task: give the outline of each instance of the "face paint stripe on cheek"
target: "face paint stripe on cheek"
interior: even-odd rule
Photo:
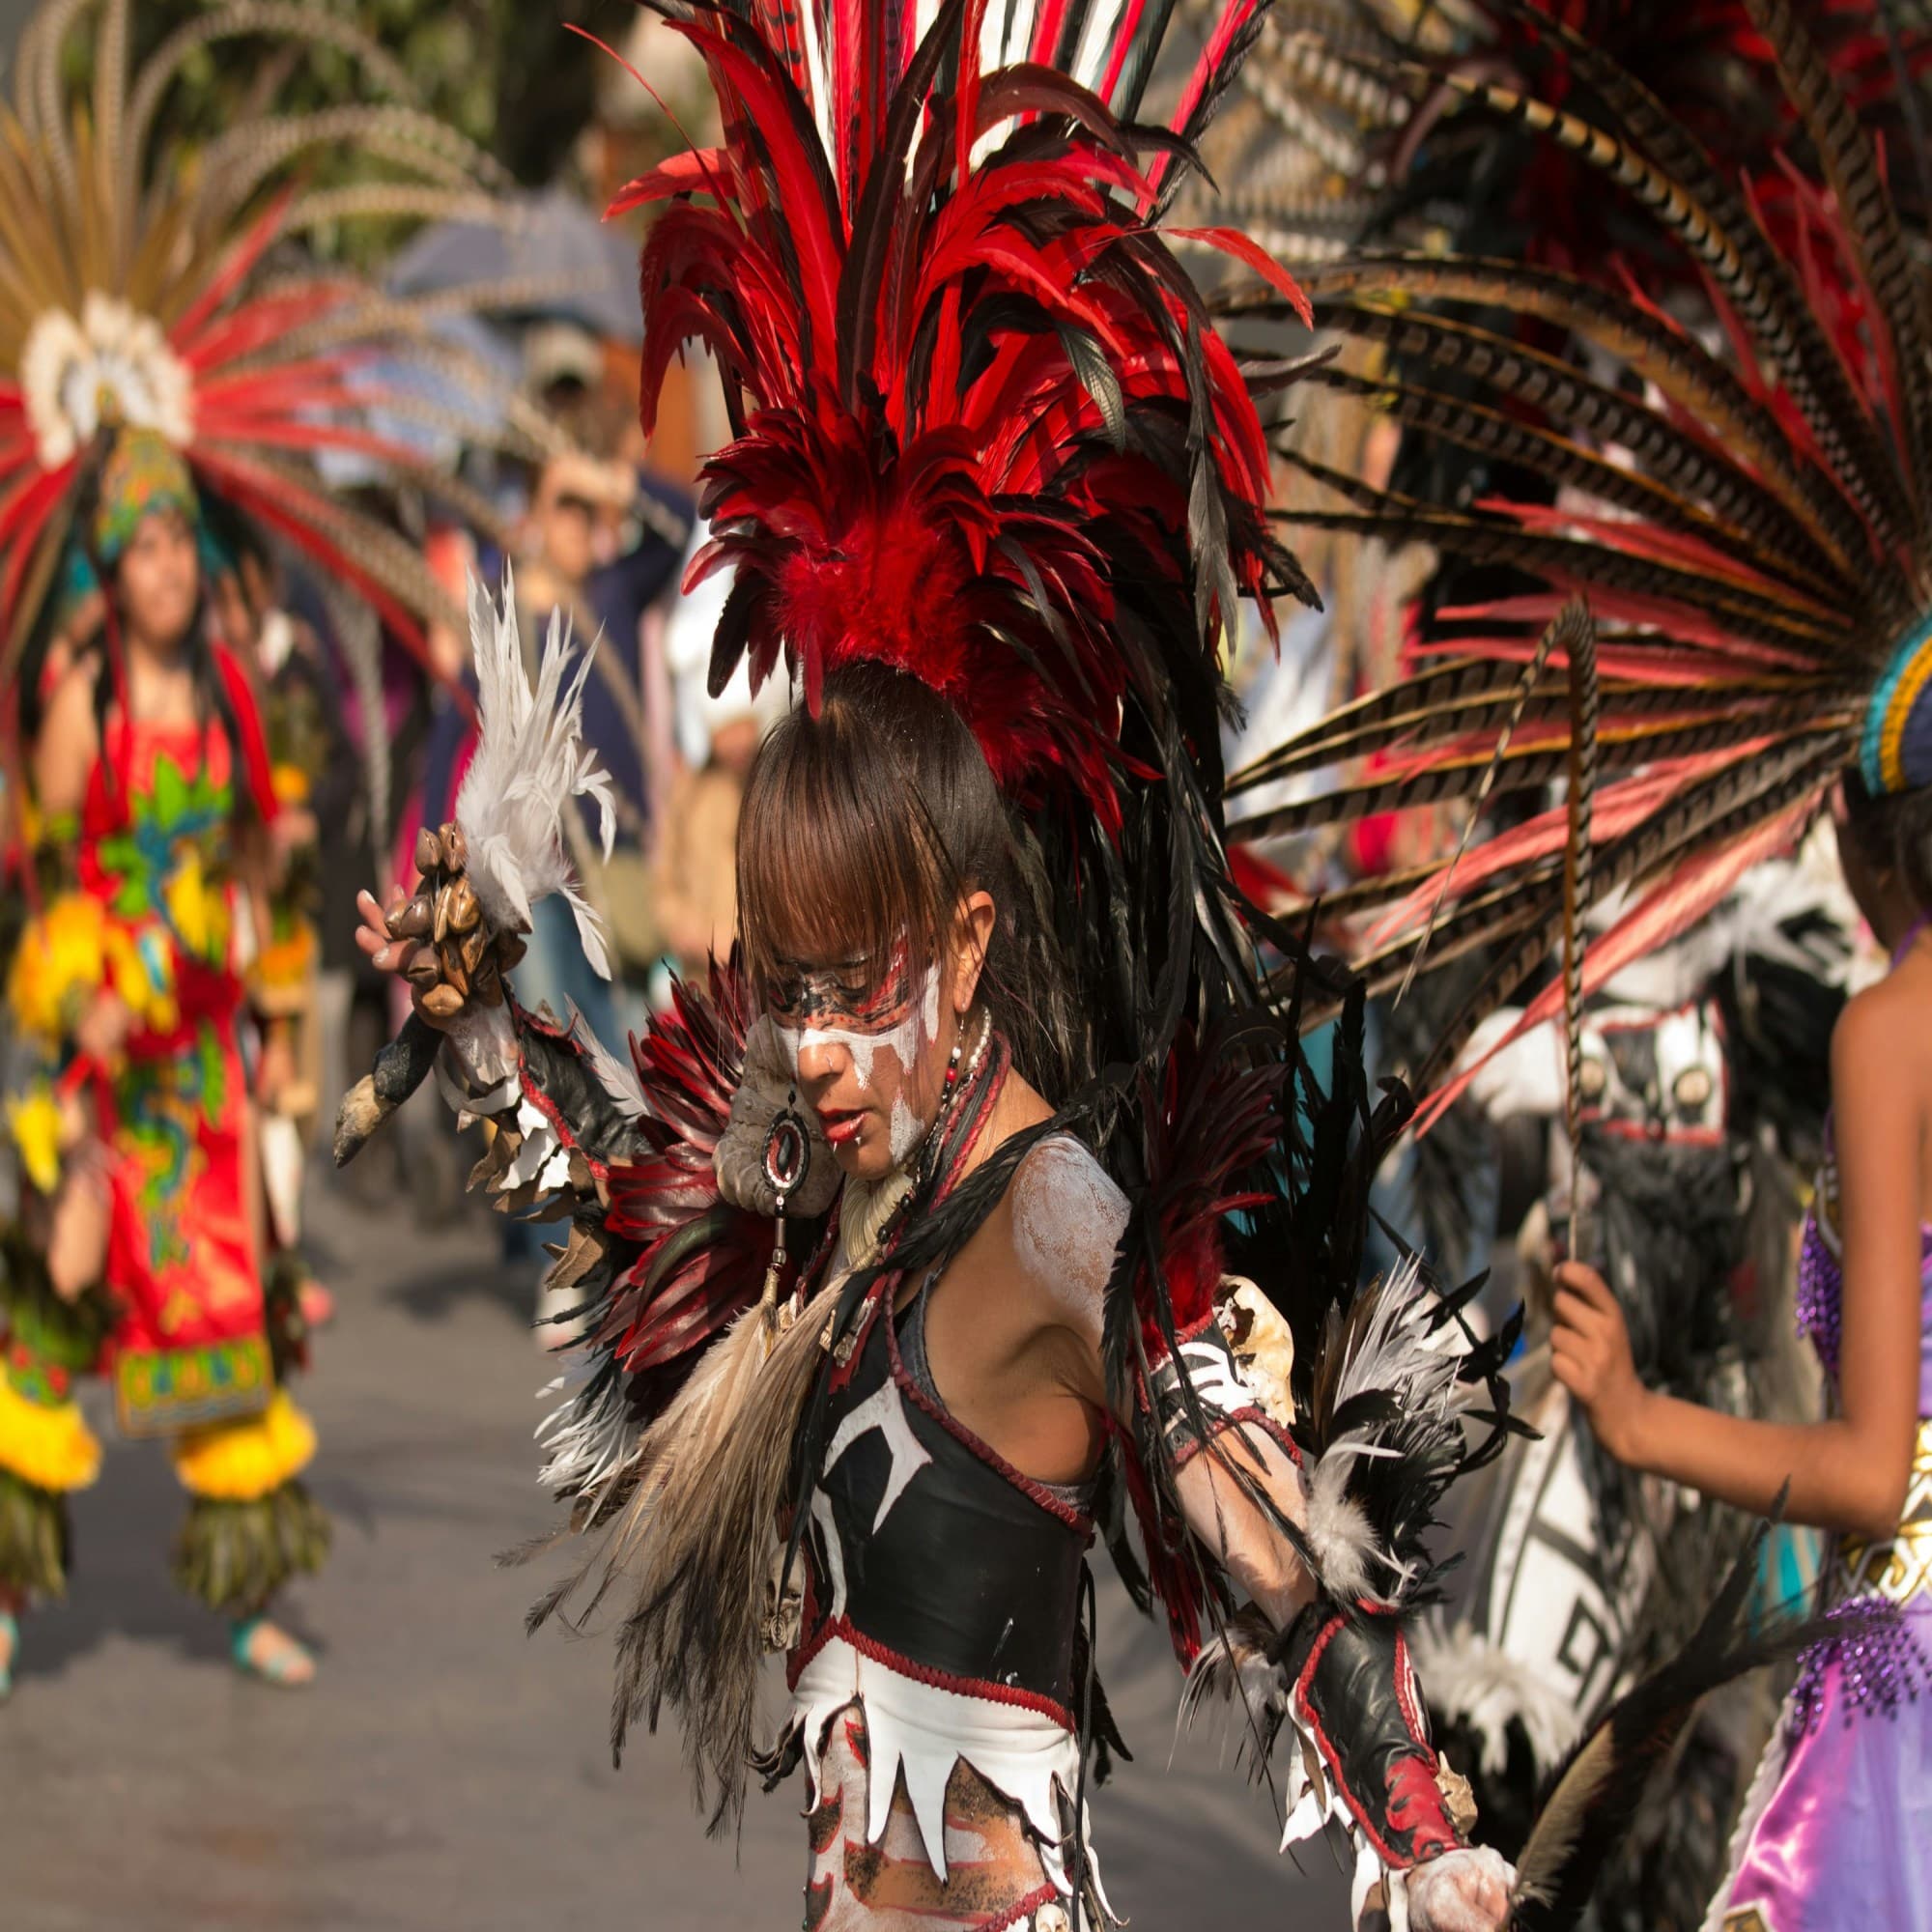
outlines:
[[[842,1048],[850,1058],[858,1086],[865,1092],[872,1091],[876,1053],[883,1047],[895,1052],[902,1079],[915,1067],[924,1047],[938,1037],[939,973],[936,966],[927,969],[923,999],[907,1002],[894,1024],[875,1030],[797,1022],[775,1013],[773,1018],[794,1079],[802,1077],[801,1065],[804,1054],[810,1049],[833,1046]]]

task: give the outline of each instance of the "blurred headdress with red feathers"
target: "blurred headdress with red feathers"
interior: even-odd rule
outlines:
[[[326,582],[355,594],[410,643],[432,615],[460,626],[464,613],[396,529],[324,479],[325,456],[351,457],[372,482],[414,486],[481,530],[499,533],[496,514],[405,432],[413,423],[530,457],[562,446],[559,434],[439,323],[531,296],[532,290],[479,285],[414,299],[393,298],[362,273],[305,245],[320,231],[446,218],[511,224],[525,217],[499,166],[454,128],[423,110],[401,65],[337,10],[240,0],[185,17],[130,73],[131,0],[50,0],[25,25],[11,104],[0,105],[0,677],[13,690],[21,648],[56,587],[74,520],[119,430],[158,435],[186,461],[197,488],[314,561]],[[214,136],[189,149],[169,137],[170,105],[186,71],[212,48],[226,56],[240,43],[280,80]],[[293,109],[287,91],[318,50],[353,74],[357,98],[323,108]],[[318,160],[347,143],[381,168],[336,185],[313,185]],[[91,83],[75,85],[67,56],[81,38],[91,46]]]
[[[1485,1015],[1529,983],[1569,932],[1574,964],[1583,897],[1607,903],[1570,1001],[1708,914],[1751,865],[1793,844],[1847,767],[1875,794],[1932,785],[1932,395],[1916,139],[1923,43],[1889,34],[1882,8],[1722,0],[1699,9],[1698,85],[1662,92],[1545,5],[1483,0],[1516,39],[1516,62],[1414,58],[1390,43],[1297,41],[1297,69],[1352,80],[1378,125],[1406,130],[1391,152],[1422,176],[1482,132],[1546,149],[1614,196],[1615,232],[1642,242],[1610,256],[1566,242],[1577,214],[1542,202],[1527,242],[1364,249],[1302,271],[1321,324],[1386,351],[1387,373],[1369,383],[1324,367],[1317,381],[1353,384],[1404,425],[1417,449],[1459,453],[1468,475],[1456,497],[1376,488],[1283,450],[1318,488],[1296,497],[1293,525],[1431,547],[1483,586],[1442,600],[1424,668],[1362,698],[1233,777],[1231,794],[1370,758],[1366,778],[1240,817],[1230,837],[1268,838],[1449,800],[1467,806],[1569,781],[1570,802],[1424,867],[1348,891],[1349,910],[1382,910],[1359,961],[1374,991],[1457,959],[1485,961],[1472,995],[1439,1038],[1427,1074],[1446,1073]],[[1695,101],[1736,94],[1758,103],[1722,153],[1699,136]],[[1288,316],[1274,292],[1260,288],[1224,305],[1256,321]],[[1565,989],[1552,985],[1530,1006],[1528,1024],[1555,1013]],[[1564,612],[1584,598],[1593,627]]]

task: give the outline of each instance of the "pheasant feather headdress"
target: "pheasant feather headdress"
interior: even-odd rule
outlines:
[[[462,414],[465,438],[535,454],[556,439],[490,371],[431,327],[437,315],[490,306],[514,293],[478,287],[400,302],[347,267],[318,262],[301,244],[324,226],[429,218],[515,219],[499,168],[462,135],[414,105],[412,84],[393,59],[338,12],[270,0],[234,0],[185,20],[129,77],[130,0],[49,0],[22,31],[12,106],[0,105],[0,669],[11,683],[16,655],[53,582],[77,504],[115,427],[159,435],[187,461],[197,486],[317,560],[327,580],[358,594],[409,640],[430,613],[461,619],[416,553],[388,526],[325,487],[313,459],[334,449],[450,500],[473,526],[495,527],[490,509],[375,420]],[[164,137],[171,93],[196,54],[236,41],[288,59],[264,71],[294,73],[311,48],[344,57],[372,99],[298,113],[270,97],[190,154]],[[330,187],[305,187],[301,171],[328,147],[351,142],[393,177]],[[452,402],[432,405],[411,367],[436,371],[442,393],[476,398],[476,420]],[[93,84],[81,90],[67,79],[71,42],[90,38]]]
[[[701,340],[721,364],[734,438],[705,468],[702,505],[715,533],[692,577],[735,568],[711,664],[714,687],[746,656],[759,680],[783,657],[813,705],[826,673],[853,658],[880,659],[917,674],[958,707],[1009,796],[1033,804],[1069,780],[1089,810],[1119,831],[1122,706],[1165,720],[1176,711],[1197,756],[1212,760],[1217,642],[1241,599],[1306,587],[1265,522],[1270,456],[1244,379],[1158,226],[1192,142],[1257,29],[1256,0],[1221,11],[1169,129],[1134,123],[1172,10],[1045,0],[1032,4],[663,0],[661,12],[703,54],[724,111],[724,145],[680,156],[631,186],[618,208],[664,204],[643,255],[642,417],[648,430],[667,365],[688,340]],[[1208,237],[1268,274],[1283,300],[1300,297],[1243,238]]]
[[[1559,52],[1577,90],[1562,106],[1489,80],[1430,70],[1414,89],[1529,129],[1595,169],[1685,255],[1702,305],[1694,327],[1628,282],[1479,256],[1380,252],[1307,270],[1322,324],[1387,345],[1396,369],[1374,389],[1412,434],[1476,454],[1489,488],[1452,505],[1373,489],[1303,462],[1318,490],[1295,523],[1432,545],[1445,560],[1512,572],[1522,590],[1437,611],[1464,627],[1420,672],[1356,702],[1233,779],[1230,790],[1373,755],[1372,777],[1232,825],[1229,836],[1266,836],[1451,798],[1471,803],[1568,778],[1594,795],[1591,810],[1548,811],[1502,838],[1344,895],[1349,909],[1386,908],[1365,961],[1372,984],[1399,986],[1422,956],[1435,965],[1489,948],[1492,963],[1433,1064],[1448,1066],[1481,1017],[1538,971],[1574,920],[1580,825],[1592,895],[1630,890],[1619,920],[1588,952],[1592,984],[1715,907],[1747,867],[1800,836],[1836,774],[1854,765],[1874,792],[1932,783],[1932,324],[1882,154],[1786,0],[1746,0],[1764,49],[1758,82],[1781,88],[1816,176],[1773,154],[1740,182],[1630,73],[1588,42],[1501,0]],[[1751,174],[1785,183],[1797,223],[1785,247],[1768,234]],[[1280,310],[1264,290],[1231,303],[1253,317]],[[1593,627],[1565,608],[1585,599]]]

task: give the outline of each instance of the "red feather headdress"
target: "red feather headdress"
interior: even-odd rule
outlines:
[[[734,438],[705,468],[701,504],[714,531],[689,581],[734,569],[711,665],[716,689],[745,655],[757,681],[783,660],[814,706],[826,674],[853,659],[879,659],[914,673],[957,705],[1009,794],[1030,804],[1067,781],[1109,829],[1119,829],[1122,706],[1166,707],[1169,682],[1213,688],[1218,645],[1239,600],[1306,586],[1265,524],[1270,457],[1246,382],[1159,230],[1170,174],[1255,31],[1256,0],[1234,0],[1208,41],[1170,130],[1132,123],[1167,14],[1049,1],[1014,10],[957,0],[939,8],[664,0],[661,12],[703,55],[724,111],[724,145],[678,156],[625,189],[615,208],[662,207],[643,255],[641,415],[648,431],[668,361],[695,339],[719,361]],[[1210,237],[1269,274],[1286,300],[1295,288],[1240,237]],[[1149,637],[1137,655],[1122,629]]]

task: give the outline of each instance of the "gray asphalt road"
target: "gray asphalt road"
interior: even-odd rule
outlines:
[[[291,1595],[289,1620],[322,1649],[323,1680],[310,1693],[278,1692],[242,1680],[226,1664],[225,1633],[170,1591],[164,1564],[182,1501],[161,1455],[151,1447],[113,1445],[100,1481],[76,1509],[77,1572],[71,1601],[29,1621],[14,1699],[0,1711],[0,1924],[10,1932],[375,1932],[397,1928],[650,1928],[650,1932],[797,1925],[804,1853],[795,1791],[752,1801],[738,1841],[707,1841],[688,1801],[674,1739],[644,1740],[614,1772],[605,1746],[609,1648],[601,1638],[521,1632],[537,1577],[494,1569],[491,1555],[547,1526],[529,1437],[545,1371],[527,1328],[527,1288],[496,1264],[495,1226],[477,1219],[430,1236],[402,1213],[323,1194],[310,1218],[340,1313],[299,1395],[323,1432],[312,1486],[336,1517],[336,1551],[325,1575]],[[1324,1850],[1303,1879],[1274,1853],[1268,1804],[1206,1740],[1186,1742],[1168,1765],[1177,1678],[1165,1638],[1114,1591],[1102,1596],[1103,1675],[1137,1761],[1098,1797],[1096,1841],[1114,1901],[1140,1927],[1344,1926],[1347,1885]]]

